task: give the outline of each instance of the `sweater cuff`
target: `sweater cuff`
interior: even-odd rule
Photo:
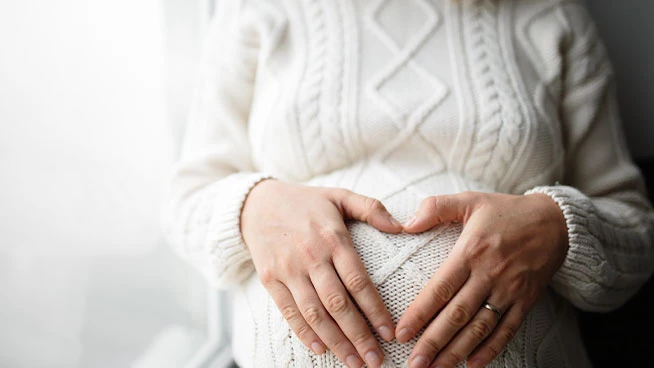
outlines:
[[[218,284],[231,283],[242,283],[254,270],[250,254],[245,245],[240,229],[240,216],[246,198],[254,186],[263,180],[273,178],[269,175],[260,173],[237,173],[229,176],[220,188],[230,195],[226,196],[222,195],[217,196],[224,200],[219,203],[214,203],[208,234],[207,243],[213,269],[216,274],[210,276],[209,280],[215,280]]]
[[[552,186],[544,186],[536,187],[527,191],[525,195],[538,193],[547,195],[555,201],[562,210],[567,226],[569,246],[567,254],[563,263],[559,269],[554,275],[551,284],[552,288],[579,307],[584,304],[583,295],[593,295],[594,290],[580,290],[586,288],[593,288],[597,286],[589,275],[595,274],[600,270],[611,273],[606,267],[606,262],[601,258],[602,251],[597,249],[597,241],[589,232],[589,226],[588,221],[593,210],[589,198],[577,189],[568,186],[558,185]]]

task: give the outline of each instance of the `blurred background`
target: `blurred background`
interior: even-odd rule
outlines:
[[[57,0],[0,0],[0,367],[180,367],[223,366],[228,360],[215,360],[228,342],[224,296],[207,289],[200,276],[175,256],[162,241],[158,216],[162,185],[175,158],[194,84],[202,30],[213,9],[211,0]],[[616,66],[626,133],[634,156],[647,171],[654,158],[654,102],[654,3],[650,0],[594,0],[590,5]],[[587,315],[583,321],[600,334],[611,333],[603,327],[630,329],[619,313],[608,316]],[[597,337],[590,345],[606,355],[633,354],[624,350],[612,351],[605,339]],[[642,298],[652,299],[641,294],[626,313],[646,313]]]
[[[0,11],[0,367],[181,367],[207,343],[207,290],[201,277],[170,252],[160,236],[158,216],[162,185],[175,155],[192,89],[202,26],[209,15],[208,0],[115,0],[1,1]]]

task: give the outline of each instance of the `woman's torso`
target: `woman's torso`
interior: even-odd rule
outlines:
[[[453,190],[478,189],[519,193],[538,184],[551,183],[561,178],[564,152],[559,118],[560,84],[564,67],[560,53],[568,39],[559,14],[565,8],[584,8],[575,2],[534,1],[366,0],[280,0],[251,3],[252,17],[259,30],[261,48],[250,120],[251,145],[257,168],[291,181],[305,181],[367,161],[373,161],[387,169],[401,183],[414,182],[429,173],[446,173],[451,176]]]
[[[564,66],[560,53],[570,36],[560,17],[567,12],[586,11],[579,2],[512,0],[279,0],[250,2],[248,22],[256,23],[261,48],[249,123],[251,147],[256,168],[282,179],[316,185],[346,188],[380,199],[400,221],[408,216],[425,196],[473,190],[520,194],[536,185],[551,184],[563,178],[565,153],[559,107]],[[254,275],[236,299],[235,355],[244,366],[257,366],[271,358],[274,366],[333,366],[329,357],[314,357],[293,335]],[[517,366],[572,367],[587,365],[571,307],[552,293],[536,306],[500,362],[520,362]],[[398,258],[386,274],[387,295],[395,320],[444,258],[456,239],[457,228],[446,228],[447,237],[438,233],[403,260]],[[350,225],[354,241],[370,273],[421,237],[381,235],[361,224]],[[384,347],[388,354],[392,349],[401,361],[408,348],[393,344]],[[371,254],[369,245],[386,239],[386,252]],[[411,272],[412,256],[422,277]]]

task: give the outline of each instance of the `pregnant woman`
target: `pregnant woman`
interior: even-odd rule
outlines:
[[[589,367],[577,326],[574,310],[606,311],[619,307],[649,278],[654,264],[652,210],[645,197],[642,178],[628,155],[620,128],[611,68],[582,0],[221,0],[208,33],[198,89],[165,209],[165,229],[174,248],[218,287],[235,288],[233,352],[240,367],[457,367]]]

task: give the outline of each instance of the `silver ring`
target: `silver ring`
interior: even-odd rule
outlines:
[[[499,319],[501,319],[502,315],[502,312],[497,308],[491,304],[487,302],[485,302],[483,306],[483,308],[487,309],[494,313],[497,317]]]

